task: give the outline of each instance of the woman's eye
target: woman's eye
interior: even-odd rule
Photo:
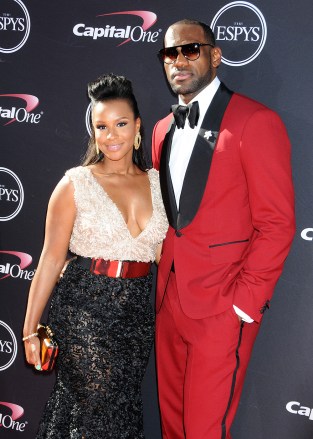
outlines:
[[[106,129],[106,126],[104,125],[98,125],[96,128],[100,130],[102,130]]]
[[[118,125],[119,127],[123,127],[127,125],[127,122],[119,122]]]

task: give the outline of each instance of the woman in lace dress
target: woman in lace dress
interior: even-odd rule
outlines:
[[[49,312],[49,324],[54,332],[60,348],[57,364],[57,380],[44,412],[37,437],[41,439],[90,439],[144,439],[142,416],[141,385],[153,341],[154,317],[150,301],[151,281],[150,264],[159,258],[161,244],[167,229],[167,221],[162,203],[157,170],[147,170],[140,141],[141,121],[131,84],[126,78],[109,74],[87,85],[92,107],[92,135],[83,165],[68,171],[53,192],[48,207],[44,245],[37,270],[30,290],[24,328],[25,349],[27,361],[40,371],[39,341],[36,335],[36,328],[50,295],[54,289]],[[69,249],[76,257],[69,264],[55,289]]]

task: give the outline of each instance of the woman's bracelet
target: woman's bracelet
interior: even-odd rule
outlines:
[[[33,333],[29,335],[22,338],[22,340],[23,342],[33,337],[38,336],[38,332],[34,332],[36,333]]]

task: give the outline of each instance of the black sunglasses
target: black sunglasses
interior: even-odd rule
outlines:
[[[190,61],[194,61],[198,59],[200,55],[200,46],[208,46],[215,47],[209,43],[190,43],[188,44],[164,48],[159,51],[159,55],[163,62],[167,64],[173,64],[176,60],[179,54],[177,48],[180,48],[183,55],[186,59]]]

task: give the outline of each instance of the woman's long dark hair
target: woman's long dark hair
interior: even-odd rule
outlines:
[[[96,103],[101,102],[118,99],[126,100],[129,104],[134,114],[134,120],[141,116],[140,115],[137,102],[133,92],[131,81],[123,76],[118,76],[111,73],[103,75],[94,81],[88,84],[88,95],[91,101],[91,113]],[[96,150],[95,134],[93,125],[91,123],[91,128],[92,132],[88,144],[88,148],[84,157],[82,165],[85,166],[97,163],[102,160],[104,156],[102,152],[98,154]],[[144,133],[142,123],[140,127],[140,132],[142,140],[139,149],[133,149],[132,159],[134,164],[143,171],[146,171],[148,167],[144,155]]]

